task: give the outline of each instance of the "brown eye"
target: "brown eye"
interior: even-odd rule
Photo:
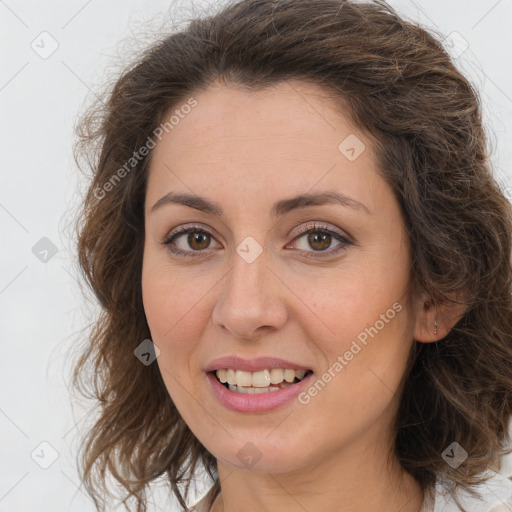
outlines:
[[[313,248],[322,251],[329,248],[331,244],[331,235],[327,234],[308,234],[307,240],[309,245]]]
[[[199,250],[205,249],[208,247],[210,239],[209,238],[210,235],[206,233],[194,231],[188,233],[187,242],[192,249]]]
[[[203,251],[209,247],[213,238],[211,234],[203,229],[198,227],[191,226],[189,227],[181,228],[172,232],[168,236],[164,241],[163,244],[168,246],[170,251],[174,254],[182,256],[189,256],[193,257],[197,256],[201,256]]]
[[[313,226],[309,225],[304,227],[299,230],[299,234],[293,239],[298,241],[304,239],[303,244],[296,243],[300,250],[309,253],[312,258],[319,258],[332,256],[341,252],[347,250],[348,246],[354,243],[340,232],[334,230],[326,226],[315,224]],[[333,238],[338,243],[333,250],[327,250],[333,244]]]
[[[333,243],[333,241],[337,241],[339,245],[343,246],[349,242],[339,235],[325,232],[317,229],[313,229],[297,237],[296,240],[303,240],[303,242],[297,245],[299,249],[308,252],[330,252],[328,253],[336,252],[336,248],[332,251],[327,251]]]

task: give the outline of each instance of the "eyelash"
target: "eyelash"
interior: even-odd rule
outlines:
[[[311,258],[323,258],[335,255],[342,251],[346,250],[348,245],[354,245],[354,243],[340,233],[326,226],[314,223],[313,225],[308,225],[300,228],[293,240],[295,240],[303,235],[313,233],[319,233],[331,235],[335,239],[340,242],[336,249],[328,251],[304,251],[306,252],[319,253],[322,255],[312,255]],[[163,245],[167,245],[169,250],[175,255],[187,257],[202,257],[204,251],[185,251],[176,248],[172,248],[171,245],[178,236],[192,232],[206,234],[213,237],[208,231],[199,226],[189,226],[187,227],[181,227],[170,233],[162,243]],[[325,253],[329,256],[324,256]]]

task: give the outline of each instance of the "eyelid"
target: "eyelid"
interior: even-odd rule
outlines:
[[[336,235],[344,239],[355,246],[355,242],[352,236],[345,231],[330,225],[316,221],[312,221],[312,224],[305,223],[299,227],[294,235],[294,240],[301,235],[310,231],[322,231],[330,233],[328,234]]]
[[[214,238],[215,238],[210,228],[200,223],[195,223],[191,224],[184,224],[172,229],[165,237],[163,243],[167,243],[174,237],[180,234],[190,232],[188,231],[194,230],[199,232],[203,232],[207,233]]]

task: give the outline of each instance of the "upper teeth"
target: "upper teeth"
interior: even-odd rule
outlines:
[[[227,383],[231,385],[243,386],[246,387],[250,386],[262,388],[270,386],[270,384],[279,384],[285,381],[289,383],[293,382],[296,376],[300,381],[304,376],[307,370],[279,369],[275,369],[252,372],[230,369],[221,369],[216,371],[216,375],[222,383]]]

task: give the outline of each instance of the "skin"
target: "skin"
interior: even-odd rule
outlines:
[[[217,459],[222,492],[212,508],[214,512],[256,511],[361,512],[368,510],[418,512],[424,499],[419,483],[401,469],[395,457],[386,460],[392,448],[392,424],[399,402],[400,383],[414,338],[426,343],[444,337],[454,321],[410,298],[411,256],[400,207],[389,185],[379,176],[369,137],[354,128],[319,86],[298,82],[285,82],[254,94],[238,87],[215,84],[193,95],[199,104],[163,137],[154,150],[147,186],[142,282],[144,306],[153,341],[161,351],[157,361],[170,396],[193,433]],[[246,414],[228,410],[217,401],[203,370],[215,358],[227,355],[280,357],[305,365],[321,376],[347,350],[360,332],[372,325],[397,301],[403,308],[306,406],[294,400],[274,411],[261,414]],[[369,211],[333,204],[296,209],[277,219],[269,216],[273,203],[305,192],[338,191],[363,204]],[[202,195],[222,206],[225,214],[221,217],[178,204],[167,204],[151,211],[152,206],[169,191]],[[175,227],[199,223],[211,236],[190,246],[185,233],[173,242],[179,249],[202,254],[198,257],[174,256],[162,242]],[[316,221],[350,237],[354,243],[329,256],[340,244],[333,236],[325,246],[308,244],[308,234],[297,235],[297,227],[312,225]],[[349,134],[355,134],[367,147],[355,161],[349,161],[337,148]],[[247,236],[253,237],[264,250],[256,260],[248,264],[235,250]],[[262,458],[249,469],[236,455],[249,442],[258,448]],[[434,313],[439,327],[434,336]]]

